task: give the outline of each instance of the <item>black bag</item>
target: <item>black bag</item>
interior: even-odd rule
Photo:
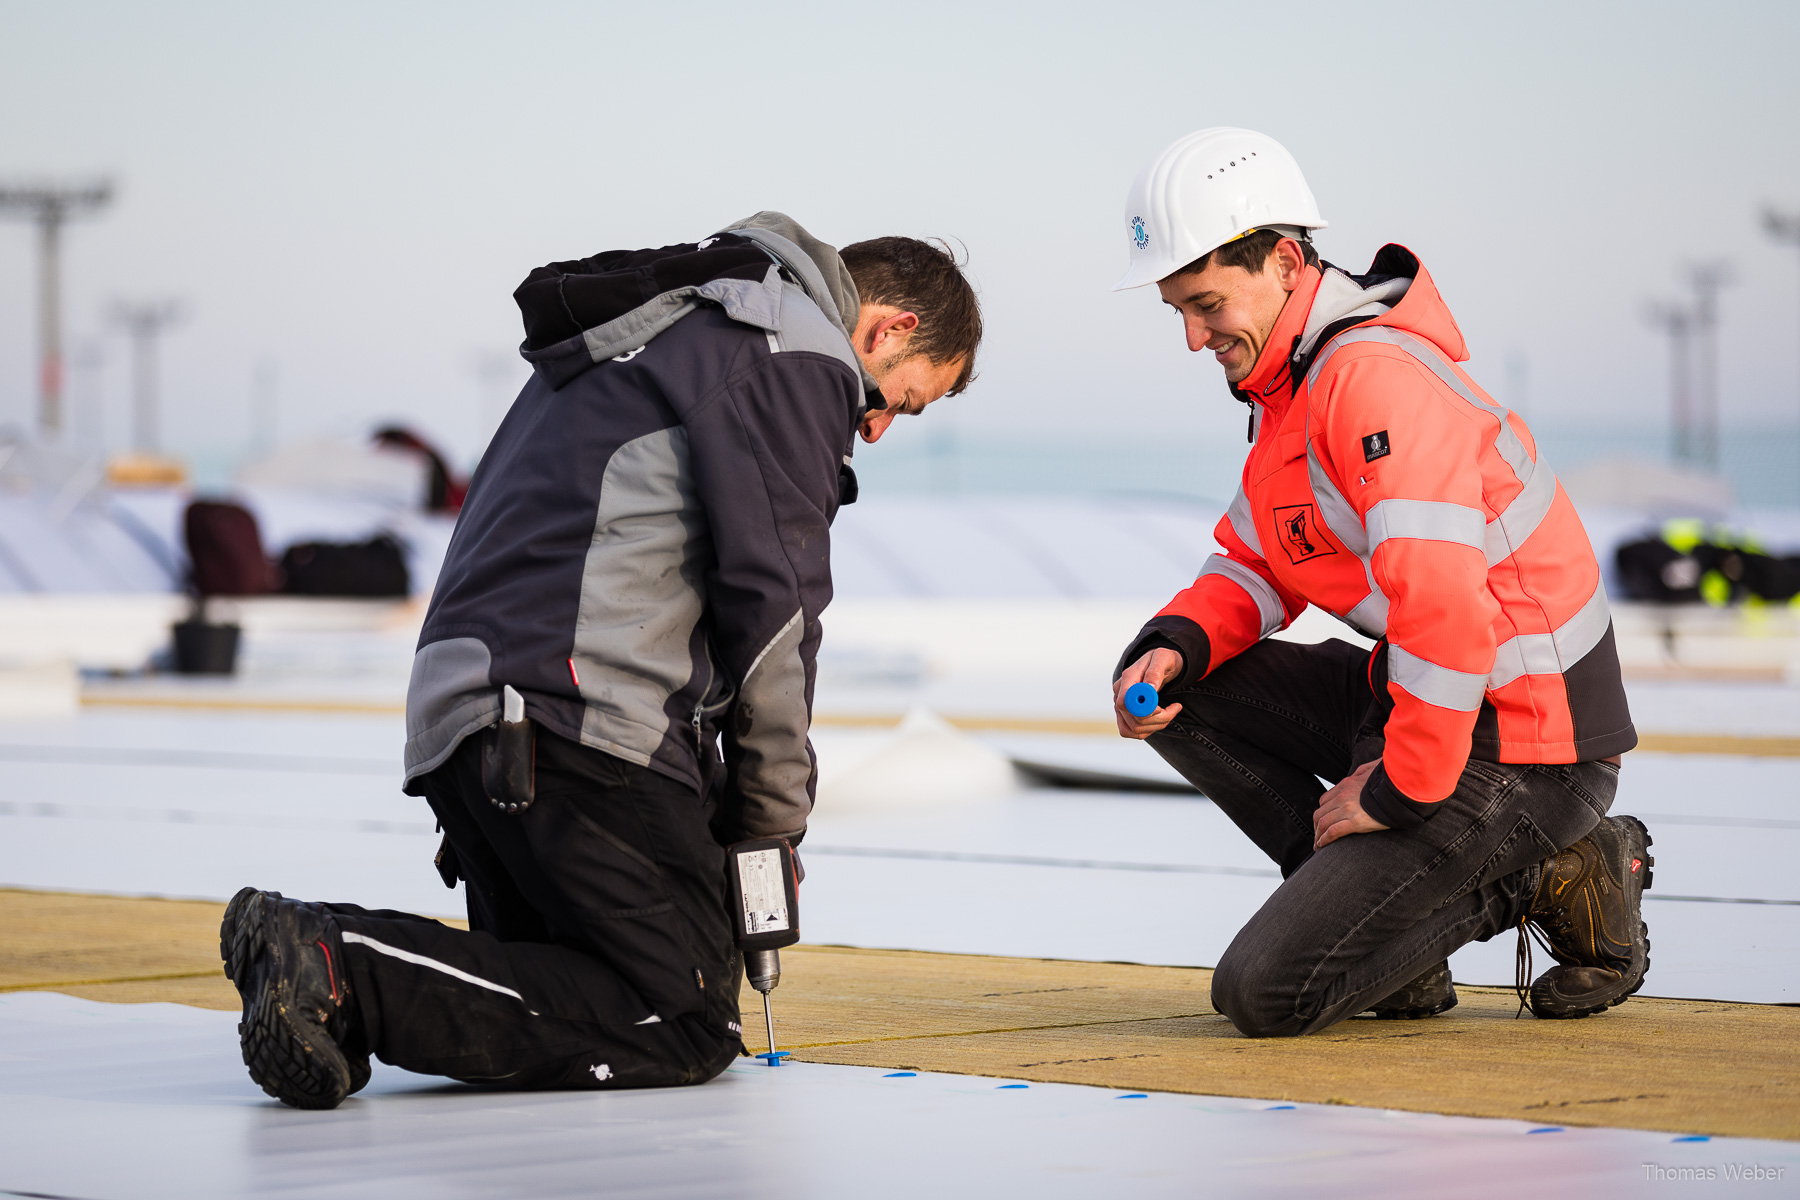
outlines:
[[[1753,594],[1767,601],[1787,601],[1800,594],[1800,556],[1772,556],[1751,552],[1741,552],[1744,583]]]
[[[362,543],[298,543],[288,548],[280,563],[286,575],[285,592],[297,595],[349,597],[404,597],[410,595],[410,581],[403,548],[395,538],[384,534]]]
[[[276,591],[279,586],[279,575],[265,556],[254,514],[239,504],[213,501],[194,501],[187,507],[183,521],[194,589],[203,597],[257,595]]]
[[[1627,599],[1665,603],[1697,603],[1700,599],[1699,583],[1703,572],[1701,564],[1694,556],[1681,553],[1659,538],[1647,538],[1619,545],[1615,555],[1618,576]]]

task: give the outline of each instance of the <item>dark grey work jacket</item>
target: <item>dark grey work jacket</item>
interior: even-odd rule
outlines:
[[[699,243],[645,251],[617,251],[538,269],[516,292],[528,331],[522,354],[536,368],[478,465],[426,617],[407,696],[407,784],[441,764],[464,738],[497,721],[504,683],[523,693],[529,717],[556,733],[706,790],[722,749],[724,773],[715,831],[722,839],[803,834],[817,773],[808,735],[820,614],[831,598],[829,524],[855,477],[847,470],[854,431],[866,405],[881,401],[848,340],[859,310],[855,287],[835,251],[780,214],[763,213]]]

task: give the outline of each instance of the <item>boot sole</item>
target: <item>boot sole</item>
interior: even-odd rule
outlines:
[[[242,950],[242,939],[239,933],[239,925],[244,909],[251,897],[258,895],[257,889],[245,887],[235,894],[228,904],[222,920],[220,934],[220,955],[226,975],[242,995],[249,983],[245,975],[246,963]]]
[[[280,966],[275,944],[267,934],[264,894],[248,887],[240,891],[229,904],[221,926],[221,959],[244,1000],[244,1013],[238,1027],[243,1059],[253,1080],[269,1095],[293,1107],[305,1109],[334,1109],[351,1090],[351,1068],[340,1048],[320,1024],[300,1019],[278,982],[257,986],[255,966],[267,954],[274,969]]]
[[[1556,1000],[1542,979],[1532,985],[1530,992],[1530,1005],[1534,1016],[1540,1019],[1579,1019],[1598,1014],[1621,1004],[1641,989],[1649,971],[1651,944],[1646,923],[1640,918],[1640,934],[1643,940],[1644,954],[1642,967],[1636,971],[1636,978],[1630,987],[1614,997],[1576,1009],[1565,1011],[1555,1011]],[[1653,843],[1653,839],[1644,823],[1634,816],[1627,815],[1622,818],[1634,825],[1642,836],[1645,849],[1643,857],[1643,882],[1639,890],[1639,898],[1652,887],[1654,858],[1648,854],[1648,849]]]
[[[1453,991],[1447,998],[1435,1006],[1403,1009],[1373,1009],[1367,1010],[1380,1020],[1417,1020],[1439,1015],[1456,1007],[1459,1001]]]
[[[1435,1016],[1439,1013],[1446,1013],[1456,1006],[1456,984],[1452,984],[1446,996],[1431,1006],[1405,1007],[1375,1007],[1363,1010],[1377,1020],[1423,1020],[1428,1016]]]

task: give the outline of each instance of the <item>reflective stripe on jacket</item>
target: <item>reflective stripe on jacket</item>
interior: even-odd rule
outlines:
[[[1382,766],[1371,789],[1399,792],[1381,811],[1411,825],[1454,789],[1469,756],[1514,763],[1564,763],[1608,757],[1635,746],[1597,562],[1581,522],[1520,418],[1494,403],[1456,364],[1468,358],[1463,338],[1428,274],[1409,251],[1389,245],[1365,277],[1312,268],[1289,300],[1252,374],[1235,390],[1254,405],[1255,440],[1237,495],[1214,535],[1226,553],[1209,558],[1196,581],[1153,618],[1134,651],[1159,635],[1184,650],[1188,684],[1293,620],[1310,602],[1384,643],[1388,715]]]

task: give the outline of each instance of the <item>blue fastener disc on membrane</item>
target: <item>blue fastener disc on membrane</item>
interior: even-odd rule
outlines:
[[[1124,705],[1127,712],[1135,717],[1144,717],[1154,713],[1159,706],[1159,697],[1156,689],[1145,683],[1140,682],[1128,688],[1125,694]]]

